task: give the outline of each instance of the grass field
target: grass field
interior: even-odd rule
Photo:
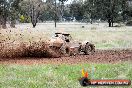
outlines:
[[[3,88],[81,88],[78,79],[83,76],[81,74],[81,69],[83,68],[87,71],[89,72],[89,77],[92,79],[128,79],[132,80],[132,63],[124,62],[126,63],[112,64],[80,64],[72,65],[72,66],[64,64],[62,65],[0,65],[0,87]],[[125,87],[120,87],[122,88],[128,88],[127,86],[123,86]],[[119,87],[109,87],[112,88],[119,88]],[[101,88],[108,88],[106,87],[98,87]],[[130,86],[128,87],[131,88],[132,86]]]
[[[81,72],[82,68],[89,72],[89,77],[92,79],[128,79],[132,80],[132,62],[128,61],[130,62],[125,62],[114,64],[108,64],[88,63],[76,64],[72,65],[64,64],[59,65],[45,64],[28,65],[12,64],[0,64],[0,88],[81,88],[78,79],[83,76],[81,76]],[[99,24],[92,24],[92,25],[81,23],[73,23],[69,24],[69,23],[65,24],[61,23],[57,24],[57,28],[55,30],[54,25],[55,24],[49,23],[41,24],[43,23],[41,23],[37,25],[35,29],[34,28],[33,29],[31,24],[20,24],[16,26],[16,28],[1,29],[0,32],[0,42],[7,41],[5,42],[10,42],[14,40],[17,41],[29,42],[30,41],[40,41],[38,40],[44,41],[48,39],[53,36],[54,32],[66,32],[70,33],[73,37],[73,39],[80,41],[89,41],[95,44],[97,50],[98,49],[113,49],[118,48],[122,49],[123,48],[128,49],[132,48],[132,27],[128,27],[124,26],[120,27],[114,27],[110,28],[106,26],[108,25],[103,23]],[[97,87],[100,88],[119,88],[118,86],[116,87],[112,86],[112,87],[103,86],[105,87]],[[124,87],[119,87],[122,88],[132,88],[132,86],[122,86]],[[87,87],[90,88],[95,88],[93,87]],[[84,26],[84,28],[81,27]]]

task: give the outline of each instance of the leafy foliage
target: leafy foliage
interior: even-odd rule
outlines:
[[[0,12],[1,12],[0,16],[1,20],[0,21],[3,28],[6,28],[6,24],[7,18],[9,18],[11,22],[11,27],[15,27],[14,23],[15,25],[15,19],[19,18],[18,17],[19,8],[19,4],[21,0],[1,0],[0,3]]]
[[[15,21],[17,20],[21,22],[31,22],[34,28],[39,20],[40,22],[47,21],[57,20],[60,21],[64,21],[63,19],[67,20],[68,17],[68,19],[70,18],[73,22],[73,18],[77,20],[75,21],[82,21],[86,22],[90,21],[91,23],[97,20],[103,21],[107,21],[108,22],[110,27],[113,26],[113,23],[122,22],[126,22],[130,20],[131,20],[132,14],[132,4],[131,6],[132,1],[130,0],[72,0],[74,1],[70,4],[65,4],[68,0],[28,0],[0,0],[0,26],[1,24],[3,28],[6,28],[6,21],[10,21],[11,23],[11,27],[15,27]],[[22,14],[25,18],[24,21],[21,21],[20,19]]]
[[[122,0],[86,0],[84,3],[85,12],[85,16],[89,16],[89,19],[93,19],[91,20],[96,19],[94,20],[100,19],[106,21],[108,21],[109,25],[109,26],[113,26],[113,23],[116,22],[123,22],[127,20],[128,20],[128,15],[130,19],[130,7],[132,7],[128,4],[132,1]]]

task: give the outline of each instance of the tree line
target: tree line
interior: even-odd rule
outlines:
[[[132,1],[130,0],[72,0],[74,1],[70,4],[64,4],[69,0],[0,0],[0,28],[6,28],[7,21],[9,23],[11,27],[15,27],[16,22],[27,23],[32,23],[33,27],[35,27],[36,26],[38,22],[51,21],[60,21],[58,22],[66,21],[70,21],[74,19],[75,20],[81,22],[88,22],[92,23],[96,20],[98,20],[108,22],[110,28],[111,27],[113,26],[113,23],[122,22],[124,23],[130,20],[131,20],[132,14]]]

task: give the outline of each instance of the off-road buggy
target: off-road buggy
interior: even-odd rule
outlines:
[[[91,42],[81,43],[72,39],[71,35],[67,33],[63,33],[57,32],[59,33],[55,33],[54,39],[51,40],[53,40],[49,47],[56,51],[56,52],[60,52],[61,54],[62,55],[67,56],[81,54],[87,54],[85,55],[93,54],[95,52],[95,48],[94,44],[90,43]]]

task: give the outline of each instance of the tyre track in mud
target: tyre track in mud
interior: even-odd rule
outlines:
[[[77,64],[81,63],[79,64],[84,63],[116,63],[123,62],[127,61],[132,62],[132,50],[128,49],[124,50],[96,50],[96,52],[92,55],[79,55],[67,57],[53,58],[43,58],[31,57],[15,58],[0,58],[0,64],[21,64],[25,65],[40,64]]]

